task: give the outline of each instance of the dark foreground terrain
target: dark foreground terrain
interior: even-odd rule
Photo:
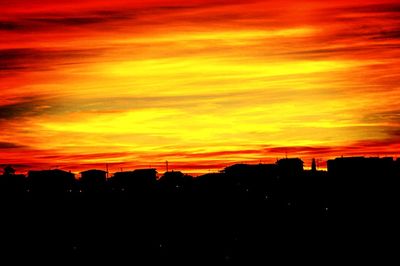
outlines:
[[[18,265],[22,262],[61,264],[89,264],[108,263],[112,265],[150,265],[154,264],[175,265],[237,264],[244,265],[260,265],[292,263],[355,263],[366,260],[383,262],[397,252],[397,239],[398,225],[395,218],[399,210],[397,203],[398,189],[394,173],[378,173],[346,176],[317,171],[284,171],[279,167],[264,165],[253,166],[237,165],[215,174],[209,174],[194,178],[178,172],[167,172],[159,179],[149,169],[120,174],[106,180],[96,173],[93,178],[70,183],[64,178],[62,182],[49,184],[41,182],[47,178],[34,173],[18,182],[18,176],[11,173],[2,177],[1,196],[1,257],[2,265]],[[51,171],[46,174],[60,176]]]

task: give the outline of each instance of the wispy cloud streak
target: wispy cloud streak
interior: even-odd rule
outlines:
[[[54,167],[55,163],[76,171],[87,166],[100,166],[107,162],[118,168],[142,167],[152,164],[162,169],[164,159],[174,161],[177,168],[199,173],[237,162],[271,162],[287,153],[308,160],[315,156],[323,160],[333,156],[350,155],[392,155],[398,148],[400,87],[399,61],[400,55],[400,5],[394,1],[310,1],[166,1],[160,0],[138,1],[29,1],[5,1],[0,13],[0,148],[1,164],[10,163],[37,168]]]

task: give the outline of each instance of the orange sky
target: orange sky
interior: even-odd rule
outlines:
[[[287,153],[290,157],[300,156],[309,165],[312,157],[317,157],[322,167],[326,159],[342,155],[397,156],[400,145],[400,5],[394,1],[272,1],[211,1],[169,0],[129,1],[125,0],[101,1],[64,0],[54,1],[2,0],[0,13],[0,165],[13,164],[18,170],[58,168],[75,171],[94,167],[101,168],[109,162],[111,171],[152,166],[163,172],[165,159],[170,162],[170,168],[195,173],[213,171],[237,162],[273,162]]]

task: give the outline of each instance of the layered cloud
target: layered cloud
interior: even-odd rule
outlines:
[[[178,169],[195,172],[217,169],[235,162],[272,162],[282,156],[301,156],[307,162],[314,156],[321,160],[342,155],[384,155],[397,156],[400,127],[399,112],[400,5],[394,1],[331,1],[325,4],[318,1],[144,1],[17,1],[5,1],[0,12],[0,37],[0,164],[12,163],[37,168],[61,166],[76,171],[109,163],[116,169],[155,166],[162,170],[165,159],[174,162]]]

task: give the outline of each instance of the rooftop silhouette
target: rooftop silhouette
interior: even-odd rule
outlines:
[[[333,220],[362,218],[378,213],[383,217],[392,208],[400,175],[400,160],[384,158],[347,157],[328,160],[328,171],[318,171],[314,159],[311,170],[304,170],[302,160],[298,158],[283,158],[272,164],[237,164],[229,166],[217,173],[210,173],[195,177],[176,171],[167,171],[159,176],[155,168],[116,172],[107,179],[107,171],[93,169],[81,172],[79,180],[73,173],[61,170],[29,171],[27,176],[17,174],[13,166],[6,166],[0,179],[0,202],[4,207],[2,217],[8,217],[6,229],[11,233],[4,238],[12,243],[6,247],[7,254],[24,254],[32,260],[42,261],[51,255],[70,263],[82,262],[97,263],[109,260],[116,264],[145,261],[149,263],[201,264],[214,262],[219,264],[271,262],[275,259],[289,261],[294,255],[314,259],[317,253],[322,256],[334,256],[337,251],[332,242],[341,240],[341,248],[350,248],[352,242],[347,243],[348,231],[342,229],[347,228],[361,240],[364,236],[350,223],[343,227],[330,225]],[[306,247],[304,238],[311,242]]]

